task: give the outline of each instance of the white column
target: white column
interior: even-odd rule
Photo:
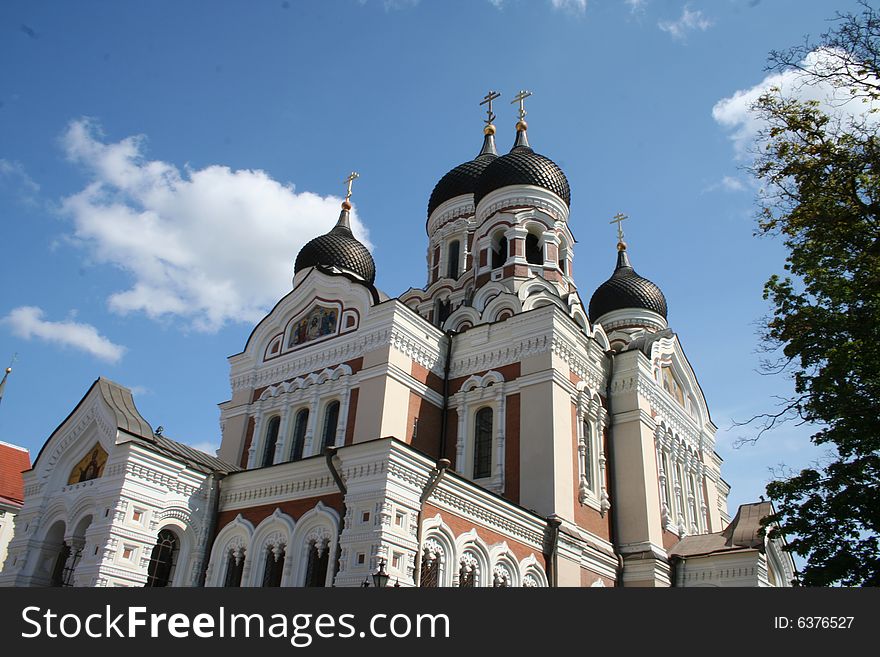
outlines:
[[[465,455],[465,448],[467,441],[466,429],[467,425],[466,420],[466,408],[465,393],[460,393],[457,406],[458,422],[455,469],[460,474],[465,475],[465,466],[466,462]]]
[[[278,436],[276,441],[275,452],[273,456],[273,464],[283,462],[286,449],[288,434],[288,428],[291,411],[290,405],[285,404],[282,408]]]
[[[313,392],[310,404],[310,410],[308,426],[304,439],[303,456],[306,457],[312,454],[314,440],[314,436],[319,425],[320,420],[319,415],[319,392],[317,387]]]
[[[256,467],[257,456],[258,452],[258,447],[262,442],[262,432],[263,416],[260,408],[258,408],[254,418],[254,428],[251,443],[248,452],[247,468],[251,469]]]
[[[495,384],[498,389],[497,393],[497,411],[498,415],[496,439],[496,447],[497,451],[496,460],[496,471],[495,475],[499,484],[499,492],[503,491],[504,483],[505,451],[505,407],[504,384]]]
[[[334,445],[340,447],[344,445],[350,399],[350,394],[351,390],[350,386],[349,377],[345,376],[345,389],[340,408]]]

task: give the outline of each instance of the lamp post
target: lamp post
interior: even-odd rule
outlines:
[[[376,572],[372,574],[373,585],[378,588],[383,588],[387,586],[390,576],[385,569],[385,560],[380,560],[378,568]]]

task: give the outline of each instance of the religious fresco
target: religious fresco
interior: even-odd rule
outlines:
[[[337,332],[339,313],[338,309],[317,306],[295,324],[291,332],[288,347],[299,346],[311,341]]]
[[[71,471],[68,482],[68,485],[79,483],[95,479],[101,476],[108,457],[107,453],[98,442]]]

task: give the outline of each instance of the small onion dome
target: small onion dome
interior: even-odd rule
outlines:
[[[375,279],[375,263],[368,249],[354,237],[350,227],[349,216],[350,204],[345,201],[338,221],[334,228],[326,234],[314,238],[303,247],[297,256],[294,267],[294,274],[308,267],[322,266],[336,269],[356,275],[371,285]]]
[[[620,243],[616,268],[611,277],[594,292],[589,305],[589,317],[594,321],[612,311],[631,308],[644,309],[654,312],[667,319],[667,303],[664,295],[658,286],[649,280],[642,277],[636,273],[629,261],[625,244]]]
[[[517,134],[514,146],[508,154],[495,159],[484,170],[477,183],[474,193],[475,206],[483,198],[493,191],[507,186],[520,185],[532,185],[546,189],[554,193],[570,207],[570,188],[567,178],[558,165],[548,158],[537,153],[530,147],[526,133],[527,127],[525,121],[518,121],[517,126]]]
[[[428,217],[432,214],[436,208],[446,201],[461,195],[474,193],[479,177],[490,163],[497,158],[497,153],[494,139],[495,127],[489,124],[484,131],[484,142],[481,151],[474,159],[458,165],[443,176],[434,187],[428,203]]]

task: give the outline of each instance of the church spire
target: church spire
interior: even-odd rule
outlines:
[[[527,113],[524,107],[524,102],[526,98],[532,95],[532,92],[525,90],[521,90],[510,104],[519,103],[518,115],[519,117],[516,126],[516,137],[514,145],[511,150],[519,148],[530,148],[527,135],[527,130],[528,126],[525,119]]]
[[[347,184],[347,193],[341,205],[342,209],[338,220],[334,230],[338,228],[343,228],[351,232],[349,213],[352,207],[350,200],[352,193],[352,185],[355,179],[359,178],[359,174],[356,172],[351,172],[348,177],[343,182]]]
[[[479,104],[482,105],[487,104],[487,118],[483,120],[485,124],[484,131],[484,142],[481,150],[478,156],[487,155],[497,156],[494,138],[496,130],[493,122],[496,117],[492,109],[492,102],[502,95],[498,92],[491,89]]]

